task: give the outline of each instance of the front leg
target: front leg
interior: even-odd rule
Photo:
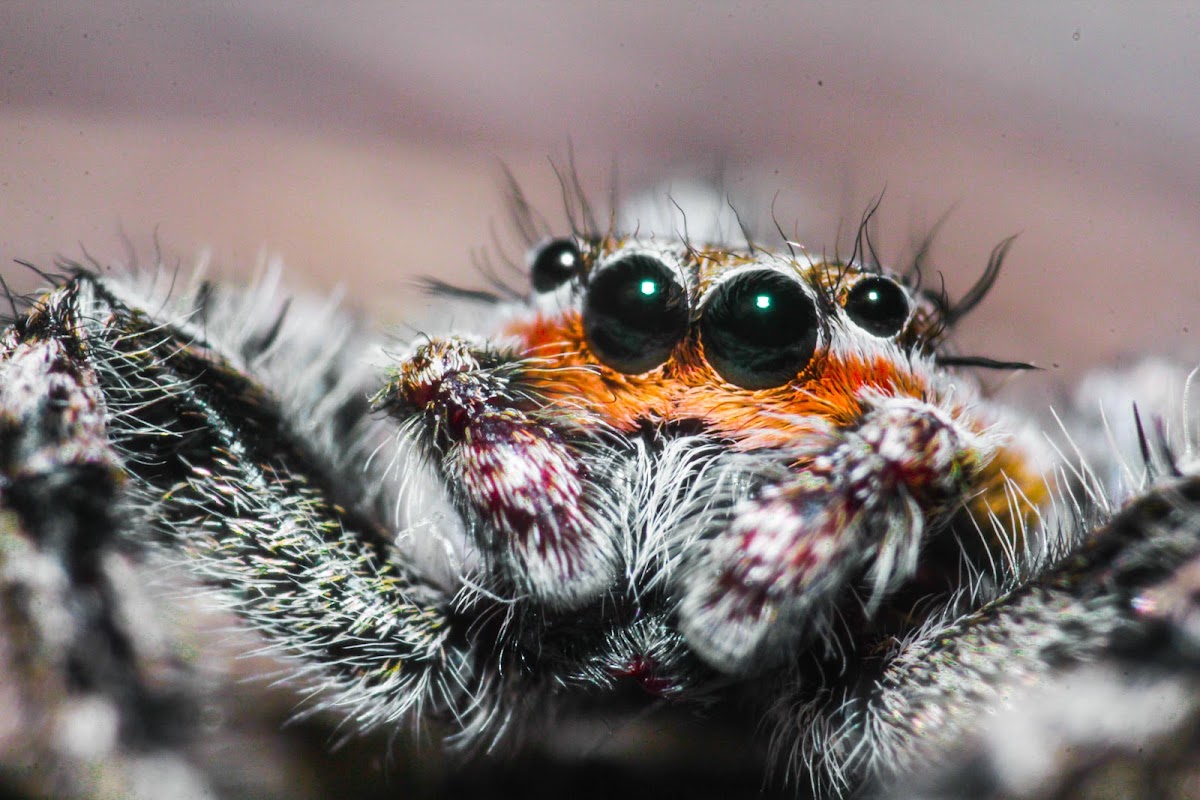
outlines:
[[[1194,475],[1162,482],[1097,530],[1056,563],[1039,572],[1037,562],[1028,565],[1037,576],[1010,588],[988,604],[931,622],[903,640],[880,641],[858,668],[839,677],[838,685],[817,690],[792,680],[776,705],[775,749],[788,773],[808,771],[815,786],[834,796],[870,777],[881,787],[896,787],[898,775],[920,782],[878,796],[961,796],[930,789],[923,781],[956,778],[972,788],[962,796],[1024,796],[1035,785],[1038,797],[1056,796],[1080,777],[1069,768],[1093,767],[1121,752],[1168,750],[1194,734],[1182,726],[1173,741],[1163,732],[1196,717],[1195,702],[1182,694],[1170,695],[1175,678],[1200,664],[1196,647],[1196,575],[1200,573],[1200,479]],[[990,728],[1011,738],[1006,759],[985,758]],[[1151,719],[1144,705],[1155,687],[1178,706]],[[1004,785],[1004,771],[1024,782],[1022,790]],[[1133,790],[1132,796],[1158,796],[1160,789]],[[1090,673],[1080,669],[1091,661],[1098,665]],[[1011,743],[1014,731],[1028,738]]]
[[[869,592],[868,611],[874,610],[885,595],[915,574],[921,549],[931,531],[964,501],[981,469],[991,460],[998,445],[990,437],[973,432],[936,407],[913,398],[879,398],[854,429],[831,432],[826,447],[799,459],[790,479],[741,504],[731,527],[713,540],[680,608],[684,630],[692,646],[714,666],[731,673],[745,672],[757,666],[763,656],[792,649],[828,625],[836,604],[865,568]]]

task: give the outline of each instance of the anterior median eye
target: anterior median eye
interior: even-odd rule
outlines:
[[[564,284],[576,275],[581,264],[581,254],[577,244],[572,239],[554,239],[543,244],[535,251],[530,265],[531,281],[534,290],[540,293],[551,291]]]
[[[664,363],[687,329],[689,315],[686,292],[663,262],[651,255],[633,254],[603,265],[590,277],[583,312],[584,331],[590,348],[602,363],[622,373],[635,374],[646,372]]]
[[[782,385],[793,379],[807,366],[815,351],[818,339],[818,319],[815,304],[796,280],[773,270],[756,270],[739,274],[716,288],[706,303],[701,316],[700,331],[705,357],[713,368],[728,382],[749,389],[763,389]]]
[[[881,277],[871,277],[858,281],[847,295],[844,308],[850,319],[863,330],[877,337],[892,337],[902,330],[909,316],[910,306],[907,295],[901,287],[891,280]]]

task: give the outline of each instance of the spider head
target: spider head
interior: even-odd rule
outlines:
[[[997,457],[998,439],[973,390],[937,363],[948,308],[880,269],[818,258],[801,251],[773,252],[610,235],[547,240],[529,256],[531,296],[507,306],[501,322],[484,338],[452,336],[420,342],[397,366],[376,400],[422,446],[482,559],[483,569],[463,582],[531,612],[538,656],[588,664],[587,675],[632,681],[665,696],[698,685],[697,656],[719,672],[753,671],[765,646],[777,657],[825,624],[864,580],[878,598],[914,577],[927,530],[936,532],[976,493],[996,501],[1007,479],[987,466],[1021,464],[1022,455]],[[644,619],[657,620],[652,636],[632,637]],[[562,648],[550,647],[549,630],[565,630]],[[772,630],[764,632],[740,622],[750,616]],[[955,576],[955,563],[933,569]]]
[[[515,342],[520,357],[535,359],[540,367],[522,378],[522,386],[550,402],[587,410],[586,416],[624,432],[694,420],[708,433],[746,449],[786,446],[831,424],[844,426],[861,417],[864,391],[922,398],[932,391],[933,352],[940,329],[935,305],[894,277],[863,266],[811,258],[805,253],[775,253],[608,238],[590,243],[559,239],[542,244],[530,259],[535,294],[527,313],[517,315],[504,332]]]

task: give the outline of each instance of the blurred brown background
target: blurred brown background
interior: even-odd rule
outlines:
[[[470,254],[490,244],[489,226],[504,219],[498,163],[508,164],[543,209],[557,209],[557,184],[546,157],[563,158],[570,142],[586,183],[604,195],[614,159],[625,191],[684,176],[722,177],[732,193],[761,208],[775,202],[781,221],[817,250],[844,241],[871,198],[886,187],[879,237],[884,260],[903,258],[911,242],[953,206],[934,255],[952,290],[967,287],[1001,237],[1022,233],[999,287],[962,332],[965,348],[1000,358],[1033,359],[1048,371],[1020,381],[1054,385],[1093,365],[1151,350],[1196,357],[1200,290],[1200,11],[1187,4],[998,3],[989,5],[834,3],[538,3],[258,2],[253,3],[5,0],[0,8],[0,258],[49,262],[57,255],[121,258],[121,231],[145,254],[156,234],[169,256],[187,263],[206,247],[227,276],[250,269],[263,248],[286,258],[294,285],[322,290],[342,282],[355,303],[386,320],[398,321],[422,302],[406,281],[430,272],[471,283]],[[23,269],[5,265],[2,273],[30,285]]]

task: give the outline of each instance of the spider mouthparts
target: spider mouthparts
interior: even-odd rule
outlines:
[[[564,440],[553,431],[513,410],[480,415],[452,447],[453,453],[442,462],[444,475],[465,519],[478,521],[473,528],[482,551],[489,553],[518,590],[530,592],[554,606],[566,608],[583,604],[607,588],[616,577],[616,556],[612,535],[607,529],[600,514],[590,507],[592,479],[583,466],[566,450]]]
[[[962,496],[965,477],[991,454],[950,418],[911,399],[882,399],[843,440],[798,469],[791,483],[770,488],[742,505],[732,526],[712,540],[705,564],[679,608],[688,642],[714,667],[734,674],[761,668],[761,654],[769,651],[782,658],[826,626],[831,608],[863,577],[871,593],[869,608],[914,574],[925,535]]]
[[[641,689],[651,696],[659,698],[667,697],[677,692],[679,688],[677,682],[670,677],[663,674],[657,661],[652,655],[640,654],[632,657],[623,667],[612,669],[612,675],[617,678],[631,680]]]
[[[506,592],[532,595],[557,608],[574,608],[594,598],[615,580],[617,559],[613,535],[593,505],[593,478],[573,453],[563,435],[522,409],[517,398],[506,392],[505,379],[496,375],[496,355],[479,351],[463,339],[451,338],[428,342],[397,367],[384,389],[375,397],[375,405],[401,421],[418,420],[417,435],[481,552],[489,559]]]
[[[503,388],[484,365],[484,356],[463,339],[455,338],[433,340],[421,346],[391,371],[385,385],[372,399],[373,407],[397,417],[414,412],[431,410],[440,404],[457,403],[466,412],[481,410],[491,404]]]
[[[733,587],[727,585],[714,591],[699,590],[688,593],[680,607],[681,625],[685,637],[694,651],[706,662],[728,674],[744,675],[755,671],[759,661],[768,645],[768,637],[779,616],[777,608],[764,589],[756,587]],[[718,577],[717,584],[727,583]]]

